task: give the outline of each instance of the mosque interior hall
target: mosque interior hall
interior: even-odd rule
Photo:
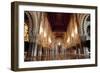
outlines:
[[[87,59],[91,58],[90,40],[90,14],[86,13],[69,13],[51,12],[46,12],[28,11],[24,11],[24,61],[40,61],[57,60],[62,60],[79,59]]]

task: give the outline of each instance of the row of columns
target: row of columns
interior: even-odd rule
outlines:
[[[60,60],[73,59],[78,59],[89,58],[90,56],[90,54],[87,47],[79,48],[67,48],[69,49],[62,48],[58,49],[60,48],[44,48],[40,45],[39,45],[35,48],[34,49],[31,53],[30,51],[31,55],[30,53],[31,56],[29,56],[31,57],[27,56],[26,59],[26,60],[33,61],[39,61],[52,60]],[[27,59],[27,58],[31,58],[29,59]],[[60,49],[60,53],[59,51]]]

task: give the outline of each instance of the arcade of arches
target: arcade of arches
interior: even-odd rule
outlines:
[[[24,60],[27,61],[40,61],[55,60],[59,60],[76,59],[85,59],[90,58],[90,25],[90,14],[78,13],[65,13],[47,12],[39,12],[25,11],[24,14]]]

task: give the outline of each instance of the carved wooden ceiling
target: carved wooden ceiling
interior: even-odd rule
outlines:
[[[50,24],[51,28],[53,32],[66,32],[68,26],[68,22],[69,24],[71,14],[69,13],[47,13],[47,17]]]

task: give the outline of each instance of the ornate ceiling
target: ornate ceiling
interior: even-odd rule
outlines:
[[[70,13],[47,13],[47,17],[53,32],[66,32],[70,19],[71,15]]]

